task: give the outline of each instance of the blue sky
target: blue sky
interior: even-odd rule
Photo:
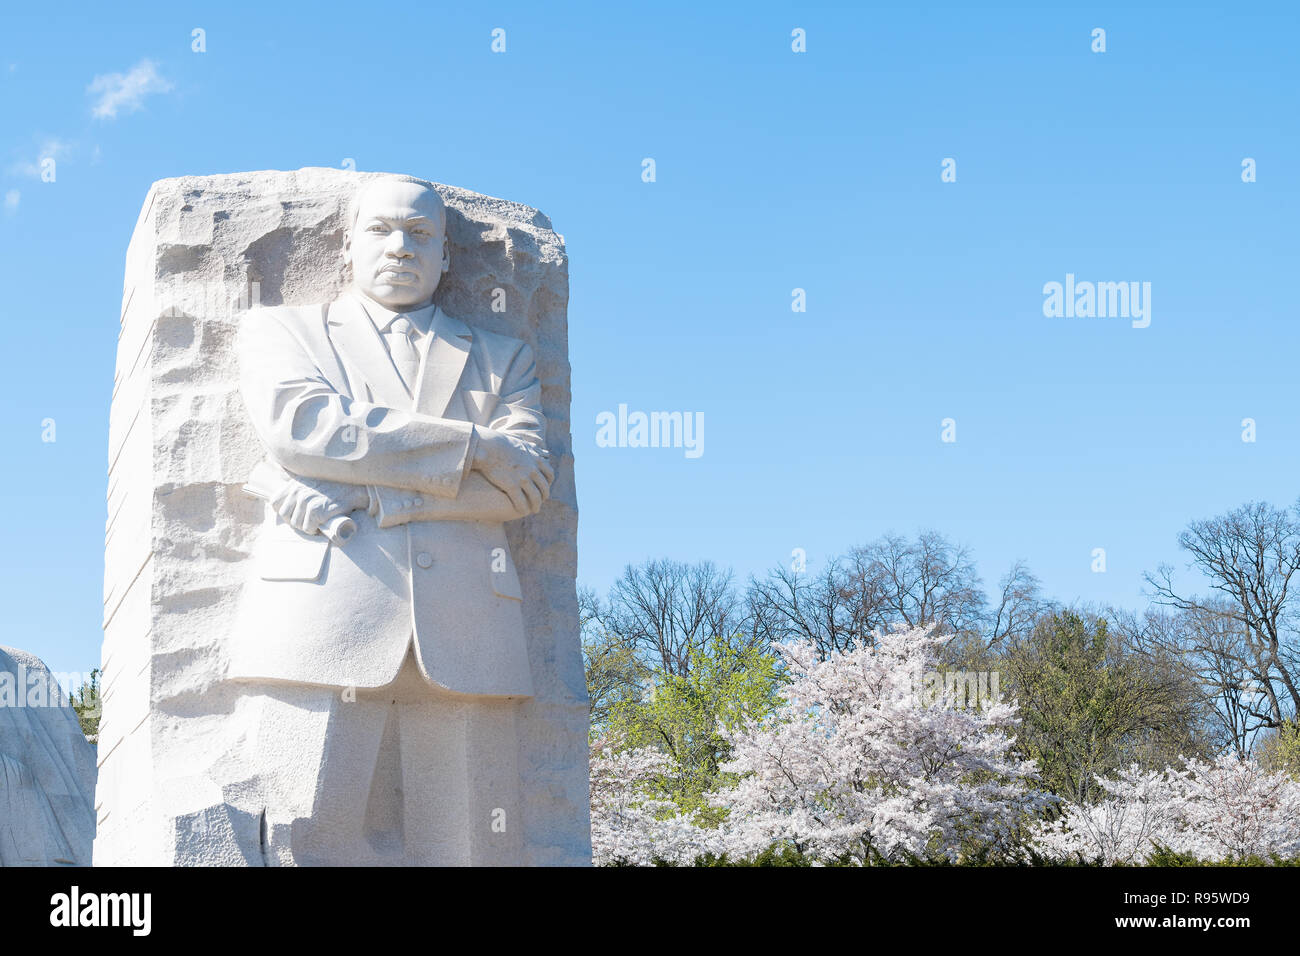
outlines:
[[[0,22],[0,238],[8,383],[2,394],[5,624],[0,641],[39,653],[55,671],[85,670],[99,661],[108,419],[125,248],[150,182],[168,176],[356,163],[359,169],[408,172],[543,209],[567,240],[581,581],[605,589],[629,561],[710,558],[746,577],[806,550],[810,566],[886,532],[935,528],[973,549],[988,584],[1023,557],[1055,597],[1143,606],[1141,572],[1180,558],[1175,536],[1186,523],[1256,498],[1289,505],[1300,493],[1297,285],[1297,16],[1294,4],[841,4],[632,5],[481,4],[381,6],[170,3],[7,8]],[[1151,326],[1137,330],[1124,318],[1044,318],[1042,286],[1070,273],[1082,280],[1151,282]],[[704,414],[704,455],[689,460],[681,449],[597,448],[595,417],[619,407]],[[127,84],[112,116],[93,114],[105,91]],[[43,155],[56,156],[54,183],[32,174]],[[793,28],[807,31],[807,53],[791,52]],[[940,182],[941,162],[956,159],[957,182]],[[940,441],[942,419],[956,420],[957,442]],[[793,288],[806,289],[807,312],[791,312]],[[494,27],[506,29],[506,53],[490,51]],[[1095,547],[1106,548],[1107,572],[1090,570]],[[206,30],[206,53],[191,52],[193,28]],[[1256,160],[1258,182],[1241,182],[1245,157]],[[1256,419],[1257,442],[1240,440],[1245,417]],[[1106,53],[1091,52],[1095,27],[1106,29]],[[643,158],[656,160],[656,182],[641,181]],[[41,442],[45,418],[56,420],[56,442]]]

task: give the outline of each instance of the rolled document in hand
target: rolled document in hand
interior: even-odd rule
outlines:
[[[263,460],[254,469],[249,479],[244,486],[244,490],[254,496],[271,502],[282,488],[285,482],[295,480],[292,475]],[[330,518],[320,526],[316,533],[321,534],[334,544],[341,546],[356,532],[356,522],[348,516],[340,514]]]
[[[353,535],[357,527],[355,521],[346,515],[336,515],[320,526],[318,533],[322,534],[333,543],[341,546]]]

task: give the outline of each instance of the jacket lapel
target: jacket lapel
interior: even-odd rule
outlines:
[[[410,408],[411,397],[393,363],[388,350],[373,322],[355,295],[345,294],[331,305],[328,316],[331,338],[341,359],[349,370],[354,398],[362,399],[359,386],[364,386],[370,393],[370,399],[394,408]]]
[[[433,337],[416,386],[416,412],[437,417],[445,417],[452,399],[455,395],[470,352],[473,337],[470,328],[462,322],[447,315],[438,307],[434,314],[431,326]]]

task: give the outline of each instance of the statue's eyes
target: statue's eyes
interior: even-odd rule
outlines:
[[[385,226],[377,223],[372,225],[367,228],[367,232],[378,233],[382,233],[387,231]]]

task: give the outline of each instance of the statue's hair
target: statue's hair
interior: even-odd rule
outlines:
[[[350,234],[355,228],[359,212],[359,196],[364,189],[372,185],[382,182],[409,182],[425,187],[438,199],[439,205],[443,210],[443,226],[445,232],[446,224],[446,214],[445,205],[431,182],[414,176],[402,174],[393,174],[367,180],[360,184],[349,199],[346,215],[347,230]]]

